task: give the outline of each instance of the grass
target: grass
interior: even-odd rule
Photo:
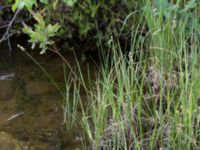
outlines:
[[[131,47],[128,56],[123,54],[119,43],[117,39],[111,39],[110,44],[111,60],[105,60],[98,79],[94,86],[96,90],[89,93],[89,107],[83,113],[83,128],[94,150],[95,149],[146,149],[150,150],[161,149],[200,149],[200,111],[199,107],[200,81],[199,83],[200,72],[198,63],[199,59],[198,49],[200,48],[199,37],[197,32],[198,28],[195,19],[191,19],[191,16],[182,14],[179,19],[163,16],[165,9],[161,10],[157,9],[155,12],[151,1],[146,1],[145,12],[140,14],[141,18],[139,23],[131,28]],[[144,35],[140,34],[145,27],[150,31]],[[183,9],[189,2],[184,2]],[[196,15],[195,10],[192,10],[194,16]],[[179,6],[178,2],[173,6]],[[188,10],[187,14],[191,13],[191,10]],[[178,10],[174,14],[179,14]]]
[[[91,93],[89,99],[90,106],[84,115],[83,120],[83,127],[93,146],[93,149],[146,149],[190,149],[199,149],[199,105],[198,99],[200,85],[198,81],[200,75],[199,73],[199,69],[195,67],[195,63],[197,55],[192,56],[192,62],[194,66],[189,69],[184,69],[189,63],[185,60],[181,66],[180,71],[174,72],[173,71],[166,73],[161,72],[162,69],[146,64],[151,64],[152,61],[133,63],[131,59],[127,62],[125,57],[121,54],[117,55],[116,50],[113,53],[113,62],[110,70],[106,70],[102,69],[102,73],[99,78],[95,86],[96,90]]]
[[[65,94],[64,98],[65,102],[64,111],[64,122],[67,126],[67,129],[71,129],[75,126],[77,117],[78,104],[80,97],[80,85],[75,82],[73,82],[70,75],[67,76],[69,76],[67,80],[67,78],[65,65],[63,66],[65,81]],[[71,90],[73,86],[73,90],[71,94],[70,88]]]

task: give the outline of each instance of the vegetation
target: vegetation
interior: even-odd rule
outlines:
[[[89,0],[80,1],[74,0],[57,0],[53,1],[43,0],[38,1],[34,0],[16,0],[12,6],[13,11],[25,9],[29,12],[36,21],[24,23],[22,31],[29,36],[33,49],[37,43],[41,49],[41,55],[49,50],[54,52],[60,56],[69,68],[69,63],[63,58],[54,41],[56,39],[67,42],[75,47],[77,41],[85,43],[91,42],[94,43],[96,51],[100,51],[102,59],[100,72],[95,83],[86,84],[80,68],[78,73],[72,72],[76,79],[72,80],[65,75],[66,90],[64,96],[66,100],[66,107],[64,112],[65,120],[69,129],[76,125],[77,117],[77,108],[79,104],[82,109],[82,117],[81,122],[83,130],[84,141],[83,141],[85,148],[91,147],[93,149],[148,149],[152,150],[159,149],[186,149],[188,150],[200,148],[200,102],[199,97],[200,81],[199,55],[200,43],[200,15],[199,2],[195,0],[137,0],[139,1],[113,0],[108,1],[102,0],[97,1]],[[88,102],[86,107],[82,104],[80,93],[80,87],[84,88],[87,94]],[[69,95],[70,86],[73,87],[73,100],[70,104]]]

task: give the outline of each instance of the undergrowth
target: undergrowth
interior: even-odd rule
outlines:
[[[130,27],[131,32],[131,44],[128,54],[121,53],[123,48],[119,43],[118,39],[113,38],[109,40],[111,56],[104,60],[100,75],[95,85],[96,89],[89,94],[89,104],[87,110],[83,112],[83,128],[90,142],[92,149],[143,149],[147,150],[166,149],[189,149],[200,149],[200,121],[199,92],[200,84],[199,79],[200,75],[199,70],[199,54],[198,50],[200,47],[198,30],[199,30],[197,8],[197,3],[193,1],[170,3],[158,0],[153,3],[150,1],[145,1],[145,7],[141,8],[145,11],[139,11],[141,17],[138,24]],[[127,19],[131,19],[131,15],[138,14],[136,12],[129,15]],[[145,30],[149,32],[144,33]]]

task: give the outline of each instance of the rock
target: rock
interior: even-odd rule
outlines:
[[[4,132],[0,132],[0,150],[22,150],[21,146],[20,145],[19,141],[14,138],[9,134]]]

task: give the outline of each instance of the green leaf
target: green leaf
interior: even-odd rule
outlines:
[[[40,0],[40,2],[46,5],[48,4],[48,0]]]
[[[69,7],[73,7],[77,1],[78,0],[63,0],[65,4],[69,6]]]
[[[33,44],[31,45],[39,44],[39,47],[43,50],[41,50],[40,54],[44,54],[47,50],[49,45],[52,45],[54,43],[50,38],[56,35],[56,34],[60,28],[60,25],[58,23],[54,25],[48,24],[47,26],[45,23],[40,13],[32,13],[34,17],[37,21],[38,23],[34,25],[34,29],[31,28],[25,24],[24,23],[24,27],[22,31],[27,34],[28,34],[30,38],[29,42]]]
[[[55,0],[55,2],[53,4],[53,8],[55,11],[59,0]]]
[[[49,24],[46,29],[47,33],[49,36],[50,37],[54,36],[57,31],[59,30],[60,26],[58,23],[54,25]]]
[[[19,0],[15,0],[15,2],[12,6],[12,10],[15,11],[16,11],[17,7],[19,9],[23,9],[25,5],[25,2],[22,0],[23,1]]]
[[[42,16],[39,12],[35,13],[32,12],[32,14],[34,18],[37,22],[41,24],[41,23],[44,24],[45,24],[45,23]]]
[[[34,4],[36,4],[36,0],[15,0],[15,2],[12,6],[12,10],[15,11],[17,10],[15,9],[23,9],[25,7],[30,10],[31,10]]]

